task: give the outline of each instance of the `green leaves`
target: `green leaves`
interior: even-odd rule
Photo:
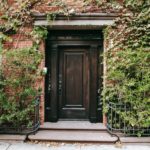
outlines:
[[[1,111],[0,112],[0,123],[3,124],[7,124],[11,123],[11,125],[16,127],[17,126],[25,125],[27,126],[32,124],[32,116],[35,104],[35,99],[40,93],[38,89],[39,87],[36,86],[37,80],[41,79],[41,74],[40,76],[41,69],[39,68],[42,58],[40,51],[36,51],[32,46],[31,48],[17,49],[9,51],[5,50],[4,49],[2,53],[4,61],[2,61],[1,73],[0,88],[0,102],[1,110],[3,110],[3,115]]]
[[[47,37],[48,32],[46,27],[42,26],[36,26],[38,27],[34,27],[33,32],[32,30],[31,35],[34,37],[32,38],[39,39],[46,39]]]
[[[33,44],[36,49],[38,49],[39,45],[41,42],[41,41],[46,39],[47,37],[48,32],[46,27],[42,26],[36,26],[38,27],[34,27],[32,32],[31,33],[32,38],[33,40]]]
[[[106,38],[109,44],[109,38],[112,41],[114,46],[108,49],[105,53],[105,57],[107,65],[107,73],[106,78],[107,82],[103,91],[103,96],[105,104],[105,110],[107,109],[107,105],[110,101],[116,104],[122,104],[127,105],[128,103],[129,108],[128,112],[122,110],[117,114],[120,116],[122,123],[126,123],[127,127],[130,129],[134,127],[142,130],[137,133],[139,136],[143,134],[142,128],[150,127],[150,68],[150,36],[150,31],[149,27],[150,13],[149,5],[147,1],[141,0],[126,0],[125,10],[126,8],[130,14],[130,18],[125,15],[122,16],[118,19],[116,24],[112,27],[107,28]]]

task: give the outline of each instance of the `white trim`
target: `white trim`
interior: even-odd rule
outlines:
[[[35,18],[34,25],[37,26],[48,26],[53,28],[58,27],[58,28],[63,26],[64,27],[82,27],[102,27],[111,25],[115,22],[115,18],[119,17],[115,14],[103,13],[90,13],[92,14],[86,13],[88,14],[77,14],[68,16],[62,15],[58,15],[54,21],[47,21],[47,15],[45,14],[33,14],[34,18]]]
[[[40,25],[47,26],[100,26],[100,27],[112,25],[114,22],[114,20],[57,20],[49,22],[46,20],[35,20],[34,25],[37,26],[42,26]]]

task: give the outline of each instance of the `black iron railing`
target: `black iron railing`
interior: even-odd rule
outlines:
[[[109,108],[107,116],[107,127],[110,133],[115,134],[119,136],[139,136],[137,135],[144,136],[150,136],[150,127],[146,128],[138,127],[138,125],[134,126],[129,125],[129,123],[123,119],[123,117],[119,114],[124,113],[126,116],[127,114],[127,112],[131,111],[131,107],[125,104],[121,104],[111,103],[111,101],[108,105],[108,110]]]
[[[8,123],[10,124],[0,124],[0,134],[23,134],[27,135],[33,133],[37,131],[40,125],[39,116],[39,107],[40,97],[37,97],[35,103],[34,109],[32,113],[31,112],[30,116],[32,123],[32,124],[33,125],[29,126],[23,124],[18,127],[19,126],[13,126],[15,125]]]

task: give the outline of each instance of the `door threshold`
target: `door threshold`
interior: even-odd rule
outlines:
[[[58,122],[61,121],[66,121],[70,122],[73,121],[80,122],[85,121],[86,122],[90,122],[89,119],[59,119]]]
[[[102,123],[91,123],[88,121],[59,121],[55,123],[51,122],[45,122],[42,126],[41,124],[40,129],[45,130],[59,130],[57,129],[62,130],[93,130],[106,131],[106,126]]]

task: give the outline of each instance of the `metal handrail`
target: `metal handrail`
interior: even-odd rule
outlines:
[[[137,136],[139,132],[140,134],[141,132],[141,136],[150,136],[150,127],[145,128],[139,127],[133,127],[126,122],[120,115],[118,112],[120,112],[127,113],[127,112],[132,110],[132,109],[129,105],[125,103],[126,104],[122,103],[117,103],[109,102],[108,106],[107,121],[107,128],[110,133],[115,134],[119,136]]]

